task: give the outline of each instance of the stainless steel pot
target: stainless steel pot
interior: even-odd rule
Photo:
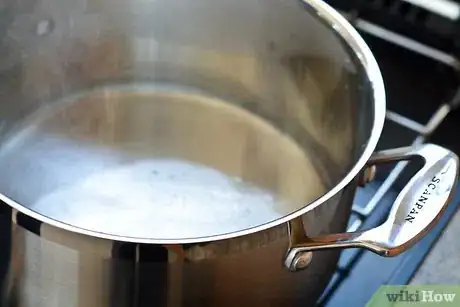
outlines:
[[[50,0],[30,1],[1,1],[0,89],[1,101],[0,193],[2,218],[11,222],[10,262],[1,297],[4,303],[19,307],[192,306],[225,306],[263,304],[273,306],[304,305],[315,300],[330,277],[341,248],[362,247],[387,257],[397,255],[411,246],[433,226],[447,204],[457,180],[458,158],[451,152],[433,144],[374,153],[384,122],[385,110],[384,86],[375,59],[357,32],[337,13],[321,1],[244,0],[228,1],[204,0]],[[421,157],[426,163],[397,198],[387,221],[379,227],[359,233],[344,233],[355,190],[365,173],[376,164],[411,159]]]

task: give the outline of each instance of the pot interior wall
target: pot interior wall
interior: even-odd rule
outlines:
[[[300,1],[256,0],[227,2],[206,0],[130,1],[41,0],[37,1],[7,1],[1,10],[3,18],[0,28],[5,37],[0,46],[0,111],[2,115],[0,169],[9,175],[0,177],[0,193],[41,214],[77,227],[119,236],[167,239],[204,237],[232,232],[267,223],[301,208],[334,187],[356,162],[369,138],[374,119],[372,93],[366,76],[356,57],[330,27],[314,17],[313,11]]]

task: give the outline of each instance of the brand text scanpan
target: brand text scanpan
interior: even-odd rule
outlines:
[[[434,176],[431,180],[427,187],[419,197],[417,201],[405,218],[405,221],[411,223],[415,222],[416,218],[416,217],[420,211],[421,211],[432,194],[438,188],[438,184],[439,184],[441,180],[438,176]]]

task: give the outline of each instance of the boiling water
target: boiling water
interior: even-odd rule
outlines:
[[[5,175],[0,180],[0,189],[4,195],[41,214],[77,227],[118,236],[164,239],[191,238],[223,234],[264,224],[299,209],[310,196],[323,188],[307,155],[297,144],[266,122],[237,106],[193,90],[179,90],[167,87],[107,87],[73,96],[44,108],[23,122],[2,147],[0,154],[0,168]]]

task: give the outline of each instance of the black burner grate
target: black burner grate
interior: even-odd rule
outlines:
[[[400,0],[351,0],[349,1],[327,1],[343,12],[362,34],[377,58],[386,84],[388,109],[384,131],[378,146],[378,150],[431,142],[439,144],[460,153],[460,146],[454,131],[446,131],[446,127],[452,127],[453,122],[458,122],[460,117],[457,112],[451,112],[460,104],[460,95],[458,73],[459,63],[456,57],[443,50],[437,49],[435,45],[424,45],[415,39],[425,34],[411,35],[407,27],[404,36],[384,28],[380,25],[370,23],[361,16],[371,16],[370,10],[380,10],[384,8],[394,16],[409,15],[424,19],[429,17],[424,10],[404,3]],[[408,251],[394,258],[385,258],[360,249],[351,249],[343,251],[334,276],[318,302],[318,306],[333,307],[352,306],[363,307],[382,284],[407,284],[415,273],[455,213],[460,202],[460,193],[457,193],[438,225],[416,245]],[[371,228],[381,224],[386,218],[392,204],[403,186],[418,168],[404,161],[398,164],[380,169],[376,179],[357,192],[348,231]]]

